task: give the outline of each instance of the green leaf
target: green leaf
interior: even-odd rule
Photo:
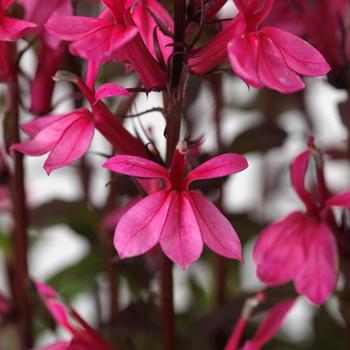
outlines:
[[[233,151],[242,154],[252,152],[265,152],[273,148],[280,147],[284,142],[287,136],[286,132],[275,124],[268,122],[264,122],[256,126],[254,126],[240,134],[233,142],[229,148]]]
[[[64,268],[60,271],[49,278],[47,282],[52,287],[69,302],[76,296],[82,292],[90,289],[95,284],[97,276],[101,271],[102,273],[103,265],[101,260],[95,253],[91,252],[77,262],[69,266]]]

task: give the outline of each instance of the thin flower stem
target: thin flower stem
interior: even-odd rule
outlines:
[[[161,269],[160,273],[161,273],[160,279],[161,291],[162,315],[162,332],[163,350],[175,350],[175,318],[174,314],[173,293],[173,287],[172,262],[162,253]]]
[[[32,348],[32,331],[31,310],[28,293],[29,280],[27,254],[28,247],[27,228],[27,214],[24,178],[23,155],[18,152],[14,152],[14,165],[10,181],[10,186],[12,202],[12,209],[14,225],[13,236],[13,256],[12,254],[15,275],[13,279],[14,288],[13,293],[14,302],[17,307],[18,317],[18,329],[21,349],[26,350]],[[6,131],[9,143],[15,143],[19,142],[19,90],[16,74],[8,85],[8,111],[12,120],[7,125]]]

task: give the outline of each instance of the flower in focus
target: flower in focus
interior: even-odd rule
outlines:
[[[336,286],[337,276],[337,267],[338,255],[333,224],[334,220],[331,211],[332,206],[350,207],[350,192],[343,193],[331,197],[327,189],[318,184],[319,196],[313,195],[305,189],[305,178],[310,156],[309,150],[299,155],[292,163],[291,172],[292,184],[299,197],[303,202],[306,208],[306,212],[293,212],[283,219],[265,228],[259,236],[254,249],[254,258],[257,265],[257,276],[269,286],[278,285],[293,280],[297,292],[305,296],[315,304],[320,304],[326,301]]]
[[[215,178],[225,176],[242,171],[248,166],[246,159],[242,156],[233,153],[220,155],[204,163],[183,177],[186,161],[183,146],[176,149],[170,171],[155,162],[139,157],[118,155],[105,162],[104,167],[119,173],[137,177],[164,179],[166,184],[164,189],[148,196],[129,209],[120,220],[115,231],[114,244],[121,258],[130,257],[140,255],[151,249],[159,242],[164,253],[173,261],[185,269],[200,257],[203,247],[203,242],[216,253],[226,257],[241,260],[241,247],[239,239],[230,223],[214,205],[197,191],[189,190],[189,185],[195,180]]]
[[[320,53],[308,43],[295,35],[274,27],[267,27],[260,28],[261,23],[271,11],[273,4],[273,0],[250,0],[246,1],[234,0],[239,13],[222,31],[207,44],[196,51],[188,61],[191,71],[197,74],[202,74],[208,71],[226,57],[226,48],[233,71],[248,84],[256,88],[265,86],[283,93],[291,93],[304,88],[304,83],[299,75],[314,76],[321,76],[327,74],[330,68]],[[208,54],[212,56],[209,60]]]
[[[81,108],[67,114],[51,116],[40,117],[26,123],[22,124],[21,129],[28,135],[33,138],[28,141],[12,145],[10,149],[19,151],[27,155],[38,156],[50,152],[48,157],[44,164],[44,168],[48,174],[57,169],[72,163],[84,155],[91,143],[94,133],[95,126],[92,114],[85,108]]]

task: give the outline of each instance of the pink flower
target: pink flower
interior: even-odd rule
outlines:
[[[260,28],[260,24],[270,12],[273,4],[273,0],[235,0],[239,13],[212,41],[195,52],[189,60],[190,69],[197,74],[201,74],[210,70],[224,58],[223,54],[227,46],[228,57],[234,72],[248,84],[256,88],[266,86],[284,93],[296,92],[304,87],[304,83],[298,75],[315,76],[324,75],[331,69],[320,53],[309,44],[295,35],[273,27],[266,27]],[[207,60],[209,54],[213,57]]]
[[[63,304],[60,300],[55,290],[43,283],[36,281],[35,285],[38,292],[50,313],[58,325],[69,331],[73,337],[69,342],[61,341],[55,343],[36,350],[67,350],[71,349],[84,350],[113,350],[113,348],[90,326],[72,309]]]
[[[326,189],[319,185],[318,198],[307,191],[304,184],[306,172],[311,152],[305,151],[293,161],[291,169],[292,184],[298,195],[305,205],[307,212],[293,212],[283,219],[265,228],[259,236],[254,249],[254,258],[257,264],[257,276],[269,286],[278,285],[293,280],[297,292],[305,296],[315,304],[321,304],[327,299],[336,286],[337,276],[337,247],[331,224],[333,219],[330,210],[332,206],[350,207],[350,192],[348,192],[331,197]]]
[[[24,20],[16,19],[18,18],[13,18],[6,16],[6,11],[10,5],[15,1],[13,0],[0,0],[0,41],[15,41],[31,32],[36,26],[35,24]]]
[[[22,130],[28,135],[32,137],[32,140],[12,145],[10,149],[19,151],[27,155],[38,156],[50,152],[49,156],[45,162],[44,167],[48,174],[56,169],[72,163],[84,155],[91,143],[94,133],[94,122],[92,114],[86,108],[81,108],[68,114],[42,117],[37,118],[22,125]]]
[[[130,62],[133,67],[137,72],[147,89],[151,89],[155,87],[164,85],[167,79],[167,75],[145,45],[132,18],[130,13],[132,5],[134,1],[126,0],[115,1],[111,0],[102,0],[107,8],[100,14],[99,18],[95,18],[72,16],[58,16],[50,18],[46,26],[47,30],[61,39],[72,42],[70,45],[70,51],[74,54],[89,60],[97,61],[103,63],[115,59],[122,61]]]
[[[173,261],[185,269],[200,257],[203,247],[203,242],[215,252],[226,257],[241,260],[241,247],[239,238],[229,222],[214,205],[198,192],[189,189],[189,184],[196,180],[219,177],[229,175],[244,170],[248,165],[245,158],[236,154],[224,154],[209,160],[190,172],[183,178],[183,173],[185,166],[185,157],[183,151],[176,149],[170,172],[162,166],[149,160],[138,157],[118,155],[105,162],[104,167],[119,173],[137,177],[154,178],[164,179],[166,185],[164,189],[146,197],[133,206],[120,220],[115,231],[114,244],[121,258],[130,257],[140,255],[151,249],[159,242],[164,253]]]
[[[284,319],[295,303],[295,299],[290,299],[281,302],[276,305],[270,310],[268,312],[262,320],[256,333],[253,338],[249,341],[245,342],[242,350],[259,350],[273,338],[277,334],[283,323]],[[224,349],[227,350],[234,350],[232,349]]]

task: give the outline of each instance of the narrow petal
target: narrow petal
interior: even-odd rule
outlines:
[[[350,192],[345,192],[331,197],[331,198],[328,199],[325,205],[326,208],[329,208],[333,206],[348,207],[350,207]]]
[[[1,21],[0,22],[0,41],[15,41],[24,36],[30,33],[30,31],[37,27],[36,24],[26,21],[12,18],[8,17],[3,17]]]
[[[68,350],[72,347],[69,346],[71,345],[70,342],[64,341],[60,341],[52,344],[47,345],[39,348],[35,348],[34,350]],[[78,348],[77,350],[79,350]]]
[[[314,199],[310,192],[306,190],[305,185],[305,177],[307,169],[310,156],[310,151],[305,151],[296,157],[293,161],[291,167],[291,181],[294,188],[297,193],[302,201],[303,201],[305,205],[308,210],[313,210],[316,206]]]
[[[168,170],[159,164],[144,158],[139,157],[135,156],[123,155],[118,155],[111,158],[103,164],[103,167],[115,172],[122,174],[138,177],[142,177],[161,178],[168,179],[169,175]]]
[[[261,32],[259,35],[259,39],[258,74],[262,83],[265,85],[282,93],[291,93],[302,89],[305,85],[298,75],[288,67],[280,51],[277,47],[267,35]]]
[[[192,205],[197,221],[199,225],[204,243],[212,250],[216,253],[225,257],[242,261],[241,244],[238,236],[231,224],[224,216],[211,202],[196,191],[189,191]]]
[[[250,35],[243,34],[234,37],[229,43],[227,48],[229,58],[233,71],[248,84],[256,88],[260,88],[263,86],[258,75],[258,47],[259,43],[255,34]]]
[[[95,96],[96,100],[97,101],[98,101],[104,98],[116,96],[130,96],[130,94],[128,90],[122,86],[118,84],[114,83],[107,83],[102,85],[101,85],[96,92]]]
[[[242,171],[248,167],[248,163],[245,157],[238,154],[232,153],[227,153],[214,157],[207,161],[202,164],[187,174],[187,175],[183,181],[183,186],[188,186],[191,182],[195,180],[216,178],[225,176],[233,174]]]
[[[56,119],[56,121],[50,123],[38,133],[35,136],[32,140],[27,141],[20,143],[12,145],[10,149],[19,151],[27,155],[36,156],[42,155],[50,151],[55,145],[60,138],[65,129],[71,125],[76,119],[76,115],[69,114]]]
[[[75,42],[70,45],[70,51],[74,54],[87,59],[98,60],[104,62],[110,59],[114,53],[116,51],[122,47],[134,37],[137,33],[137,28],[132,26],[126,27],[119,25],[105,25],[107,26],[102,26],[95,30],[89,33],[84,37]]]
[[[294,305],[296,300],[294,299],[289,299],[281,302],[276,305],[270,310],[268,312],[263,319],[260,324],[256,334],[252,340],[252,341],[257,347],[258,350],[267,343],[277,334],[280,329],[282,325],[283,321],[288,313]]]
[[[54,170],[72,163],[82,157],[91,144],[93,137],[95,128],[94,123],[92,118],[80,118],[70,125],[64,132],[52,150],[44,165],[45,170],[49,175]]]
[[[330,67],[323,57],[320,52],[311,45],[297,36],[277,28],[269,27],[265,27],[263,30],[280,50],[289,68],[300,74],[308,76],[321,76],[326,74],[330,71]]]
[[[21,128],[23,132],[27,134],[29,136],[33,137],[37,134],[43,129],[47,127],[54,122],[65,117],[62,115],[51,115],[47,116],[34,118],[33,120],[21,124]]]
[[[174,192],[174,195],[160,239],[160,245],[165,254],[174,262],[185,269],[200,257],[203,247],[203,242],[200,229],[190,200],[186,192]]]
[[[55,16],[50,18],[45,26],[48,31],[63,40],[72,41],[80,40],[86,36],[90,33],[102,27],[111,25],[111,23],[107,21],[100,19],[96,18],[73,16]]]
[[[159,240],[168,212],[174,193],[164,190],[147,197],[140,201],[134,206],[126,212],[119,222],[116,228],[114,238],[114,245],[118,253],[121,258],[136,256],[144,253],[156,245]]]
[[[304,295],[312,302],[316,304],[321,304],[325,302],[336,287],[337,275],[337,249],[334,235],[327,225],[314,221],[309,230],[308,235],[305,239],[305,247],[307,250],[307,258],[305,262],[300,268],[295,280],[295,287],[298,293]]]
[[[298,211],[289,215],[281,221],[274,223],[270,225],[262,231],[257,240],[254,249],[254,259],[257,265],[257,274],[260,279],[268,285],[276,285],[288,282],[294,278],[304,261],[305,256],[303,242],[302,238],[305,233],[306,227],[306,216]]]

